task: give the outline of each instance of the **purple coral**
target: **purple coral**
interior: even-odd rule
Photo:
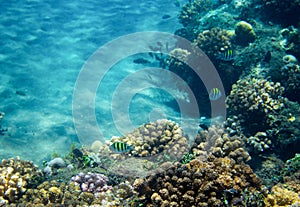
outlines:
[[[93,173],[87,172],[89,173],[85,174],[81,172],[82,173],[80,173],[76,175],[71,178],[70,182],[74,182],[76,186],[77,185],[80,186],[81,191],[84,192],[89,192],[94,193],[106,191],[113,188],[112,187],[107,185],[108,179],[105,175],[97,173]]]

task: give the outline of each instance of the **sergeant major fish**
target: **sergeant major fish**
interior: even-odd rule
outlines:
[[[109,146],[111,147],[109,147],[112,152],[117,153],[123,153],[133,150],[133,146],[131,146],[123,142],[114,142],[114,143]]]
[[[224,61],[229,61],[227,62],[234,60],[234,57],[233,50],[229,49],[224,51],[216,57],[218,59]]]
[[[220,89],[218,88],[212,88],[209,93],[209,98],[211,101],[215,101],[219,99],[222,95],[222,93]]]

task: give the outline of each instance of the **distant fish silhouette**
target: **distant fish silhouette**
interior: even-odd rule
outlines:
[[[159,41],[157,43],[158,46],[163,47],[163,43]]]
[[[164,15],[163,14],[162,19],[168,19],[172,16],[168,15]]]
[[[133,62],[137,64],[147,64],[152,63],[148,60],[143,58],[136,58],[138,59],[134,59]]]
[[[200,126],[198,127],[200,127],[204,130],[208,130],[208,128],[209,128],[206,124],[202,123],[198,125]]]
[[[267,51],[266,55],[264,57],[263,62],[269,63],[272,57],[271,52],[269,51]]]
[[[180,7],[180,4],[178,0],[175,0],[174,4],[176,7]]]

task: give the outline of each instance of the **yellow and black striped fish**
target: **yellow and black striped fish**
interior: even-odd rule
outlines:
[[[210,91],[209,95],[209,99],[212,101],[215,101],[219,99],[222,95],[222,93],[220,89],[218,88],[212,88]]]
[[[110,150],[114,152],[115,153],[124,153],[132,150],[133,148],[133,146],[131,146],[123,142],[114,142],[114,143],[110,145]]]
[[[233,50],[229,49],[222,52],[222,53],[217,56],[217,59],[224,61],[230,61],[234,60],[234,57]]]

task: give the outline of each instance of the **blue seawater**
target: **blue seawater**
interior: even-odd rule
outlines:
[[[94,0],[78,1],[63,1],[37,0],[13,1],[1,1],[0,24],[0,95],[1,99],[0,110],[6,114],[0,124],[9,130],[4,136],[0,136],[0,159],[19,155],[23,159],[29,159],[39,163],[43,160],[48,160],[53,152],[64,154],[70,149],[71,144],[79,141],[74,128],[72,113],[72,97],[76,80],[82,67],[91,55],[101,46],[123,35],[144,31],[156,31],[173,33],[180,26],[177,20],[177,16],[180,8],[176,7],[173,0],[160,1],[156,0],[124,0],[98,1]],[[114,125],[115,121],[109,111],[110,103],[112,95],[123,74],[128,74],[139,69],[140,65],[131,63],[135,57],[130,57],[115,65],[105,83],[100,83],[98,92],[103,96],[95,98],[95,111],[98,123],[102,130],[102,141],[109,139],[114,135],[121,135]],[[135,96],[129,109],[130,116],[136,126],[149,121],[149,113],[155,109],[150,118],[155,119],[160,117],[160,110],[172,117],[178,115],[170,94],[152,89],[145,89]],[[163,15],[170,15],[170,18],[164,19]],[[87,133],[87,139],[91,138]]]

